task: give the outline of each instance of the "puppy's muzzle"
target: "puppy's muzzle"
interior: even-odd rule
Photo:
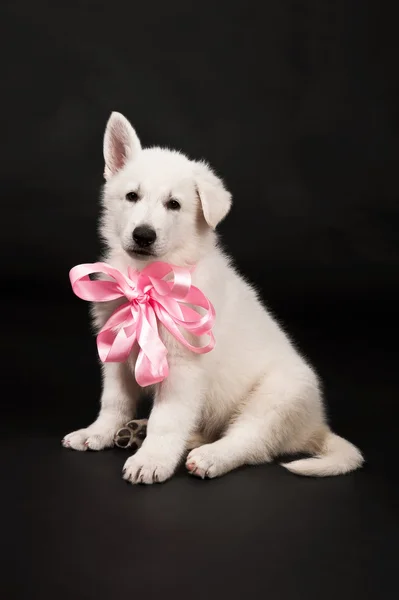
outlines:
[[[151,227],[147,225],[142,225],[135,228],[132,235],[134,241],[136,245],[140,248],[148,248],[153,245],[156,239],[156,234],[155,230]]]

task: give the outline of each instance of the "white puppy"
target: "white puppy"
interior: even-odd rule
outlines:
[[[134,483],[162,482],[171,477],[181,460],[192,447],[185,464],[190,472],[201,477],[217,477],[241,465],[265,463],[279,455],[299,452],[314,454],[313,458],[297,460],[283,465],[292,472],[303,475],[325,476],[346,473],[362,465],[363,457],[355,446],[331,432],[327,424],[317,377],[261,303],[252,287],[238,274],[218,247],[215,228],[230,210],[231,197],[221,181],[205,163],[192,161],[180,153],[160,148],[143,149],[131,124],[120,113],[113,113],[107,125],[104,141],[105,179],[101,233],[108,247],[105,261],[127,274],[128,265],[140,270],[151,261],[158,260],[181,266],[196,265],[192,281],[212,302],[216,310],[215,334],[216,346],[209,354],[197,355],[186,349],[161,326],[160,334],[168,350],[169,377],[154,387],[154,405],[149,419],[147,437],[140,449],[125,462],[124,478]],[[133,417],[140,390],[133,376],[135,357],[134,351],[125,364],[104,364],[101,409],[97,420],[87,428],[71,433],[64,438],[63,445],[78,450],[98,450],[112,446],[115,432]],[[101,328],[116,306],[116,301],[96,305],[93,310],[96,326]]]

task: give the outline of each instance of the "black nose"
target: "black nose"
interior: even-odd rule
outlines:
[[[135,228],[133,232],[133,239],[137,245],[141,248],[149,247],[153,244],[156,239],[156,233],[154,229],[147,225],[142,225]]]

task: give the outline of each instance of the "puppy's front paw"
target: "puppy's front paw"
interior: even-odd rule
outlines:
[[[98,451],[113,446],[114,440],[115,428],[113,428],[102,426],[97,426],[93,424],[93,425],[87,428],[78,430],[67,435],[66,435],[62,441],[64,447],[82,451],[89,449]]]
[[[123,469],[123,478],[133,484],[141,483],[145,484],[160,483],[170,478],[173,474],[176,467],[175,463],[163,455],[151,454],[140,449],[137,453],[129,458],[126,462]]]

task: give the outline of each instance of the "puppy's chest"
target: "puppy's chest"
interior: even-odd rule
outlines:
[[[173,359],[187,355],[190,351],[183,344],[183,343],[174,337],[163,324],[158,322],[158,328],[159,336],[162,342],[165,346],[168,353],[168,357]],[[198,340],[199,338],[189,334],[180,327],[178,329],[185,339],[192,345],[198,344]]]

